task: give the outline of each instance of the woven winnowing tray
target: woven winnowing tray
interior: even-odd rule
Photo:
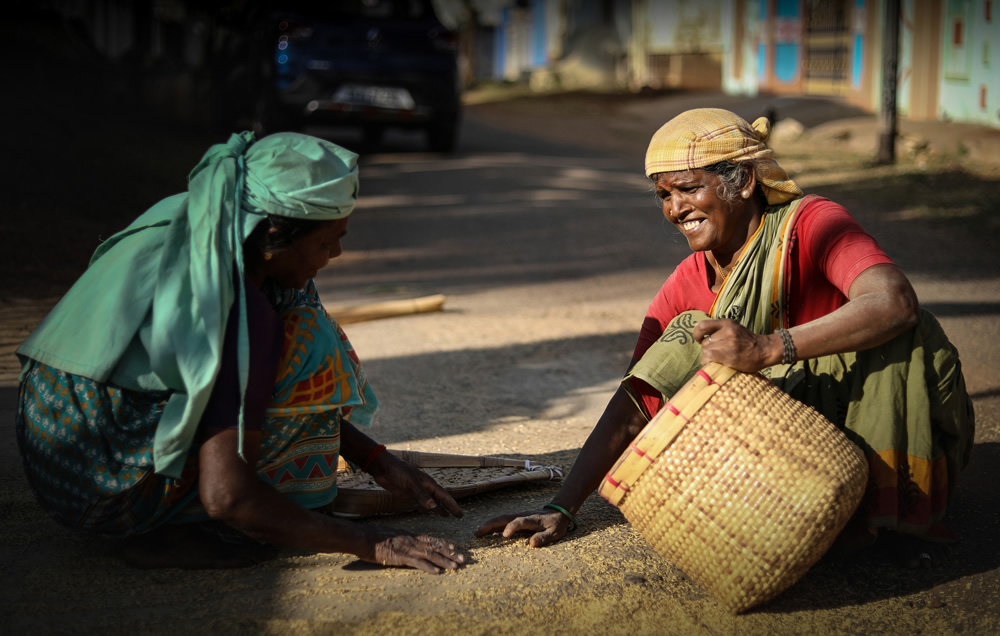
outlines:
[[[562,479],[562,470],[554,466],[545,466],[531,461],[487,456],[474,456],[389,449],[392,453],[431,476],[456,499],[493,490],[539,481]],[[337,496],[329,508],[332,514],[345,517],[364,517],[400,513],[412,510],[416,507],[413,501],[395,496],[377,484],[372,476],[366,472],[352,470],[348,464],[341,459],[338,469]]]

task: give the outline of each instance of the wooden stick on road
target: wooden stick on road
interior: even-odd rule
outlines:
[[[386,301],[355,306],[336,307],[328,308],[329,315],[342,325],[384,318],[421,313],[441,311],[446,298],[443,294],[407,299]]]

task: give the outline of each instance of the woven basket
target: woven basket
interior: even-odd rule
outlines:
[[[625,517],[654,548],[733,612],[741,612],[775,597],[799,579],[825,553],[861,502],[867,479],[867,463],[861,450],[821,414],[788,396],[762,375],[742,373],[714,362],[704,367],[661,409],[618,460],[600,487],[600,494],[622,510]]]
[[[542,480],[562,480],[562,470],[554,466],[544,466],[531,461],[494,457],[433,453],[390,449],[389,452],[431,476],[456,499],[506,487]],[[328,510],[334,515],[353,518],[402,513],[417,508],[412,500],[398,497],[378,485],[369,473],[354,470],[341,458],[338,467],[337,482],[338,494]]]

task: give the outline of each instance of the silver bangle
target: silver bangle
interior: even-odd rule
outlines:
[[[791,364],[797,361],[797,354],[794,342],[790,333],[784,329],[777,329],[776,331],[779,335],[782,341],[783,347],[783,351],[782,364]]]

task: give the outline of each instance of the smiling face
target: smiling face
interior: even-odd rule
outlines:
[[[349,217],[321,223],[319,228],[295,240],[286,248],[272,251],[272,259],[262,261],[260,268],[261,277],[270,279],[280,286],[287,288],[300,289],[334,258],[338,257],[342,252],[341,240],[346,235]]]
[[[760,208],[753,204],[753,199],[731,203],[719,197],[720,176],[700,169],[659,173],[654,180],[656,194],[662,203],[663,215],[683,233],[693,251],[711,251],[720,264],[728,264],[734,254],[738,254],[760,223]],[[752,189],[754,184],[749,182],[745,187]]]

